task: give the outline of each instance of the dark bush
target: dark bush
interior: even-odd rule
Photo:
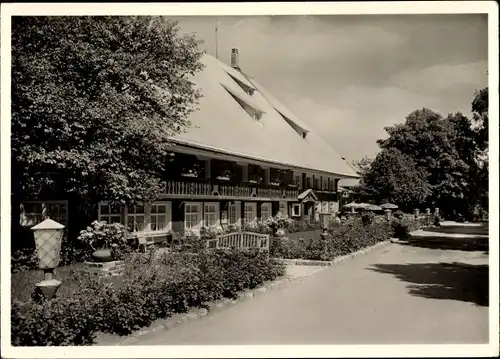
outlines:
[[[403,218],[405,215],[404,211],[398,210],[394,212],[393,215],[394,218],[399,219]]]
[[[330,260],[338,256],[346,255],[388,239],[395,236],[399,236],[403,237],[411,231],[418,229],[423,225],[422,221],[408,218],[404,218],[400,220],[394,219],[390,224],[386,221],[381,221],[364,224],[360,218],[353,217],[343,221],[340,225],[332,226],[329,231],[326,244],[326,251],[320,236],[312,236],[299,238],[295,238],[291,235],[286,238],[271,238],[270,248],[270,252],[273,257],[291,259]]]
[[[375,216],[376,215],[372,212],[364,212],[361,217],[363,224],[365,224],[365,225],[373,223]]]
[[[57,297],[44,304],[13,302],[11,316],[13,345],[22,346],[71,345],[87,345],[93,342],[98,331],[125,335],[144,326],[150,325],[154,320],[167,317],[176,312],[185,312],[191,307],[204,307],[208,302],[224,297],[235,298],[242,289],[255,287],[284,274],[284,267],[268,260],[266,254],[257,252],[218,251],[211,253],[202,252],[198,254],[186,253],[164,254],[158,255],[153,252],[146,254],[131,254],[127,256],[125,274],[112,282],[80,272],[74,275],[72,281],[79,289],[65,296]]]
[[[409,235],[410,231],[407,224],[404,223],[402,219],[395,219],[391,221],[392,231],[393,229],[393,235],[395,238],[402,239],[406,238]]]

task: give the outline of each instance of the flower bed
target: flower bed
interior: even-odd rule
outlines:
[[[186,312],[190,307],[203,307],[207,303],[224,297],[235,298],[242,289],[250,289],[284,274],[284,267],[267,260],[264,255],[257,253],[245,253],[237,251],[225,252],[218,252],[211,253],[201,252],[197,255],[178,253],[174,254],[150,255],[130,254],[126,259],[125,275],[107,280],[103,280],[79,270],[75,270],[65,278],[60,278],[63,282],[59,295],[51,301],[39,304],[33,300],[19,301],[23,295],[16,294],[13,287],[13,299],[11,315],[12,337],[12,344],[20,346],[75,345],[90,345],[99,332],[126,335],[145,326],[150,325],[154,320],[168,317],[174,313]],[[33,288],[37,278],[33,278],[33,283],[25,284]],[[65,286],[71,287],[72,291],[64,290]]]

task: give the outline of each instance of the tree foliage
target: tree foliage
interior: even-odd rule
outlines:
[[[353,161],[352,164],[355,169],[357,174],[362,177],[363,177],[365,173],[369,170],[371,165],[373,161],[373,159],[366,156],[362,158],[363,159]]]
[[[12,157],[13,194],[21,198],[37,198],[49,192],[51,196],[63,193],[76,195],[83,203],[90,204],[102,199],[125,203],[154,198],[158,191],[161,176],[170,147],[169,138],[189,126],[188,115],[195,109],[200,93],[186,79],[201,69],[199,43],[193,36],[181,36],[177,25],[160,17],[14,17],[12,27]]]
[[[487,207],[487,178],[488,174],[487,157],[484,152],[487,148],[488,104],[488,88],[478,92],[472,104],[474,123],[461,113],[453,113],[445,117],[427,108],[414,111],[407,116],[404,123],[385,128],[389,137],[377,141],[381,150],[367,172],[363,175],[360,191],[365,200],[370,199],[380,202],[386,200],[396,203],[403,208],[425,206],[439,207],[444,214],[452,218],[471,218],[478,207]]]
[[[429,184],[427,182],[427,173],[419,168],[413,158],[403,153],[396,148],[387,148],[380,152],[364,175],[362,183],[362,195],[378,203],[393,203],[399,205],[401,209],[409,210],[425,201],[431,192]]]

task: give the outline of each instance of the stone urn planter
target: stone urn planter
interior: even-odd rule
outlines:
[[[113,255],[110,249],[108,248],[103,248],[95,250],[92,254],[92,258],[93,258],[95,262],[109,262],[114,260]]]
[[[278,230],[277,228],[276,235],[277,237],[282,238],[286,235],[285,230],[283,228],[279,228]]]

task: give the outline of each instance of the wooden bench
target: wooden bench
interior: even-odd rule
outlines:
[[[153,246],[160,247],[169,247],[173,242],[173,233],[162,233],[160,234],[141,234],[137,236],[138,248],[140,252],[146,252],[147,248]]]

